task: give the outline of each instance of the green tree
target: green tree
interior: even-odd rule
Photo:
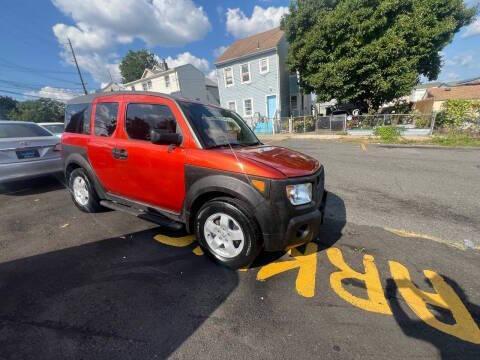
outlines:
[[[153,66],[158,65],[158,61],[156,59],[154,54],[147,50],[143,49],[144,50],[135,51],[129,50],[128,52],[122,60],[119,66],[122,77],[122,83],[130,82],[135,80],[140,79],[143,73],[146,68],[153,68]]]
[[[319,101],[328,101],[334,98],[342,102],[351,102],[375,110],[383,103],[392,101],[409,93],[419,81],[421,74],[431,80],[436,79],[440,71],[442,62],[440,52],[452,39],[455,33],[472,21],[476,12],[476,8],[467,8],[462,0],[298,0],[292,2],[289,14],[282,21],[282,28],[290,45],[288,57],[288,65],[291,71],[298,71],[300,78],[300,85],[307,91],[315,91]]]
[[[8,113],[15,109],[18,103],[16,100],[10,97],[6,96],[0,96],[0,120],[3,120],[8,119]]]
[[[54,100],[44,98],[36,100],[29,100],[18,103],[17,107],[8,113],[8,119],[14,120],[40,122],[63,122],[64,118],[64,104]]]

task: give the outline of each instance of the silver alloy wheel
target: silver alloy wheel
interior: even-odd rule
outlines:
[[[204,227],[204,236],[208,245],[212,252],[226,258],[233,258],[240,254],[245,244],[245,240],[243,230],[237,221],[232,217],[224,213],[215,213],[207,218]]]
[[[73,182],[73,192],[76,202],[82,206],[86,206],[88,204],[89,198],[89,193],[88,189],[87,184],[84,178],[80,176],[76,176]]]

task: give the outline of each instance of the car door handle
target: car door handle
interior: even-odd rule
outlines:
[[[112,151],[112,155],[115,159],[124,160],[128,158],[128,153],[126,149],[120,149],[114,148]]]

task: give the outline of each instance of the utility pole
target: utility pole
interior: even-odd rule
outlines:
[[[89,94],[88,93],[86,89],[84,81],[80,70],[78,65],[76,57],[74,51],[73,47],[69,38],[67,38],[68,40],[69,45],[72,53],[75,64],[79,75],[81,82],[85,95]]]

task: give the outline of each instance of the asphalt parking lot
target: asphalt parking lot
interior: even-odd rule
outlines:
[[[60,179],[47,178],[0,186],[0,359],[60,359],[243,358],[403,359],[408,358],[448,359],[480,359],[480,242],[480,151],[383,148],[356,144],[309,140],[285,140],[276,144],[300,150],[317,158],[325,165],[330,196],[325,223],[316,242],[288,253],[264,254],[250,268],[235,272],[217,266],[204,256],[193,238],[181,233],[174,233],[125,214],[111,211],[93,215],[85,214],[76,209]]]

